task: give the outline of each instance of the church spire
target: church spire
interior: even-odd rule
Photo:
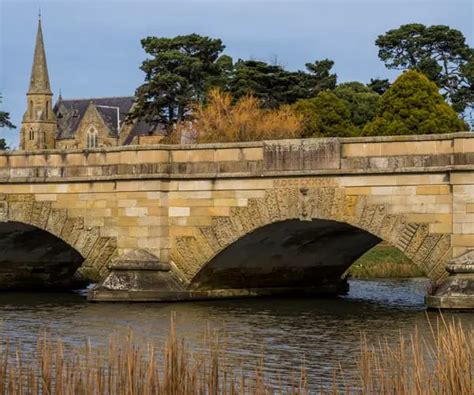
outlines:
[[[43,38],[41,22],[41,14],[39,14],[38,26],[36,38],[36,42],[32,69],[28,94],[34,93],[51,94],[50,85],[45,52]]]

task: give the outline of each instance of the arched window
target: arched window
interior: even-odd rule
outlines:
[[[31,99],[29,103],[30,103],[29,109],[30,111],[30,118],[33,118],[34,115],[33,102]]]
[[[97,130],[93,127],[92,127],[88,130],[87,135],[87,147],[90,148],[94,148],[98,147],[98,134]]]
[[[47,99],[46,104],[46,112],[45,110],[46,120],[50,119],[49,118],[49,102]]]
[[[29,140],[34,140],[34,133],[33,129],[30,129],[29,132]]]

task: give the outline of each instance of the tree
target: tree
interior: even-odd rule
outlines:
[[[261,101],[262,106],[266,108],[275,108],[287,101],[288,90],[290,82],[288,73],[280,65],[271,65],[263,61],[239,59],[236,63],[229,82],[229,90],[234,98],[237,100],[248,95],[252,95],[256,98]]]
[[[363,135],[399,135],[445,133],[457,132],[466,129],[466,125],[446,102],[438,91],[438,87],[423,74],[412,69],[401,74],[393,84],[381,98],[377,117],[363,128]]]
[[[337,97],[335,93],[329,91],[325,91],[319,93],[316,97],[309,99],[304,99],[297,101],[293,107],[295,112],[303,116],[304,137],[346,137],[355,135],[357,130],[351,120],[351,113],[346,101]]]
[[[323,60],[305,64],[307,71],[309,72],[307,80],[308,97],[312,97],[316,96],[320,92],[326,90],[331,90],[335,88],[337,83],[337,74],[331,73],[331,70],[334,65],[334,61],[327,59],[323,59]]]
[[[300,99],[313,97],[320,92],[327,89],[332,89],[336,86],[337,76],[331,72],[334,62],[328,59],[306,64],[306,71],[288,71],[279,65],[253,60],[240,60],[236,63],[231,77],[229,83],[229,89],[235,99],[251,94],[261,100],[262,104],[265,108],[276,108],[281,105],[294,103]]]
[[[469,61],[461,66],[461,73],[462,83],[460,88],[452,98],[453,102],[453,108],[459,112],[467,111],[467,118],[471,123],[471,128],[474,127],[474,50],[472,50],[471,55]]]
[[[340,99],[344,101],[350,113],[350,121],[361,131],[364,125],[370,121],[376,116],[380,95],[376,93],[371,89],[359,82],[347,82],[338,85],[334,90],[335,95]]]
[[[462,83],[462,75],[461,68],[469,59],[471,52],[462,33],[445,25],[434,25],[428,27],[422,24],[414,23],[401,26],[397,29],[393,29],[378,37],[375,43],[379,48],[379,57],[389,69],[414,69],[422,72],[439,86],[451,103],[456,96]]]
[[[390,83],[388,79],[377,79],[379,78],[373,79],[371,78],[369,83],[367,85],[368,89],[369,88],[380,95],[384,94],[388,89],[390,87]]]
[[[145,73],[145,83],[136,90],[136,102],[128,120],[140,118],[152,123],[163,123],[169,126],[178,121],[185,119],[188,115],[193,102],[203,100],[210,80],[214,79],[222,74],[222,67],[228,65],[227,59],[219,61],[219,55],[225,48],[220,39],[213,39],[194,34],[170,38],[149,37],[140,40],[145,52],[151,56],[142,63],[141,68]]]
[[[209,93],[206,103],[199,103],[194,110],[194,120],[190,128],[189,123],[179,124],[174,138],[170,138],[170,142],[176,142],[181,139],[181,134],[186,133],[189,141],[189,134],[191,131],[193,141],[202,142],[230,142],[255,141],[267,139],[299,138],[302,128],[302,117],[295,114],[287,105],[277,109],[264,109],[260,100],[252,95],[246,95],[235,102],[230,93],[217,89],[212,89]]]
[[[10,115],[8,112],[0,111],[0,128],[7,127],[5,128],[13,129],[17,127],[10,121]],[[0,150],[4,150],[9,149],[9,148],[6,143],[5,139],[1,138],[0,141]],[[0,103],[2,103],[2,97],[0,93]]]

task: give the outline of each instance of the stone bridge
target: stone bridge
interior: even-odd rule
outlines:
[[[0,286],[4,289],[40,287],[69,287],[80,281],[101,281],[90,294],[91,300],[173,300],[302,292],[315,294],[344,292],[347,283],[341,277],[355,260],[382,240],[398,248],[438,284],[427,300],[432,307],[474,307],[474,273],[471,254],[474,244],[474,136],[471,132],[445,135],[363,138],[290,140],[185,146],[164,145],[68,151],[11,152],[0,154]]]

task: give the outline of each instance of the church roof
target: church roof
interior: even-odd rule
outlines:
[[[88,98],[86,99],[73,99],[65,100],[60,97],[54,108],[58,125],[58,139],[65,139],[74,138],[77,129],[89,105],[92,103],[95,107],[114,137],[118,136],[120,127],[125,121],[126,116],[129,112],[135,99],[132,95],[128,97]],[[133,136],[151,133],[154,129],[153,125],[140,121],[133,126],[130,136]],[[129,141],[124,144],[130,143],[134,139],[129,137]]]

